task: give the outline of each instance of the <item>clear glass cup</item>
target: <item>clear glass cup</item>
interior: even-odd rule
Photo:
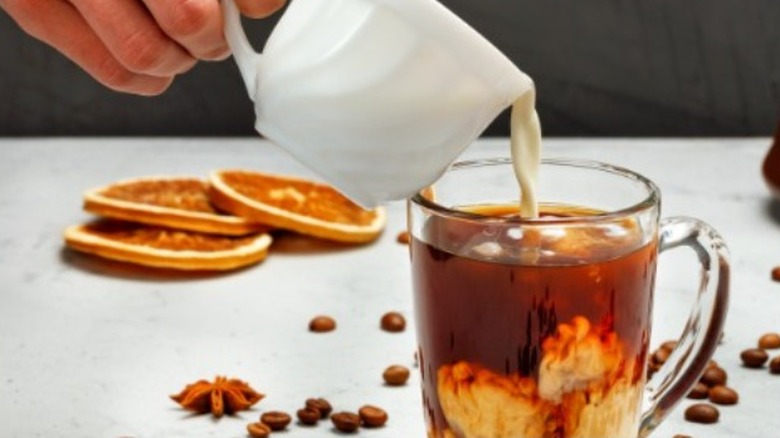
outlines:
[[[419,363],[428,436],[477,438],[592,437],[635,437],[648,435],[696,382],[716,348],[727,310],[729,275],[728,251],[715,229],[696,219],[684,217],[659,220],[660,192],[650,180],[626,169],[591,161],[543,160],[539,183],[540,219],[518,218],[518,189],[509,159],[501,158],[456,163],[437,183],[409,199],[408,212]],[[701,276],[688,322],[667,361],[657,370],[647,370],[657,254],[679,246],[691,247],[698,258]]]

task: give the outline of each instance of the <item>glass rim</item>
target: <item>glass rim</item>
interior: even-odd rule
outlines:
[[[572,223],[613,221],[618,219],[637,214],[660,204],[660,189],[648,178],[627,168],[595,160],[564,158],[545,158],[541,160],[542,166],[547,165],[585,169],[610,173],[639,183],[644,186],[648,193],[644,199],[629,206],[597,215],[581,216],[527,218],[515,217],[499,217],[470,212],[447,207],[425,197],[423,193],[435,184],[419,191],[407,200],[440,215],[466,220],[493,223],[503,223],[535,225],[543,225]],[[452,172],[478,167],[505,165],[512,165],[512,159],[508,157],[494,157],[459,161],[451,165],[442,175]]]

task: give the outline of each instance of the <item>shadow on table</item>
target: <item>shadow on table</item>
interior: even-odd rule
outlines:
[[[317,255],[326,253],[341,252],[361,249],[372,244],[352,244],[335,242],[302,235],[290,232],[273,232],[273,238],[274,240],[270,250],[269,257],[273,257],[274,254],[293,255]]]
[[[765,206],[765,210],[768,217],[776,224],[780,225],[780,200],[774,197],[770,197],[766,202]]]
[[[238,420],[245,423],[247,422],[258,421],[254,419],[259,416],[260,411],[254,407],[240,412],[225,413],[223,417],[215,417],[208,413],[202,413],[184,410],[183,408],[171,406],[168,411],[172,413],[180,413],[179,420],[183,421],[203,418],[204,416],[208,416],[210,420],[213,424],[217,424],[224,418],[229,418]]]
[[[63,248],[60,253],[60,259],[67,265],[85,272],[100,276],[120,278],[128,280],[151,282],[162,282],[191,281],[223,277],[252,268],[251,266],[231,271],[185,271],[172,269],[148,267],[106,259],[91,255],[78,252],[68,248]]]

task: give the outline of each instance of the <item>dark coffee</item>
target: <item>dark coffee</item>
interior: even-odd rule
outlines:
[[[654,237],[643,239],[641,225],[626,218],[594,222],[572,220],[559,227],[519,227],[499,220],[494,227],[485,225],[489,220],[462,220],[432,216],[413,237],[411,247],[419,348],[418,352],[429,437],[522,437],[637,436],[641,395],[643,391],[657,250]],[[599,211],[559,205],[541,205],[542,217],[568,218],[599,215]],[[489,216],[510,216],[518,211],[516,206],[478,206],[463,209]]]

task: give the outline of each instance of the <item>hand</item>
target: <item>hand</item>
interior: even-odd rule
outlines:
[[[176,76],[191,69],[198,60],[222,60],[230,54],[223,33],[222,11],[219,0],[0,0],[0,5],[27,33],[53,47],[72,60],[101,83],[114,90],[143,95],[156,95],[166,90]],[[235,0],[243,13],[254,18],[261,18],[269,15],[282,7],[286,0]]]

